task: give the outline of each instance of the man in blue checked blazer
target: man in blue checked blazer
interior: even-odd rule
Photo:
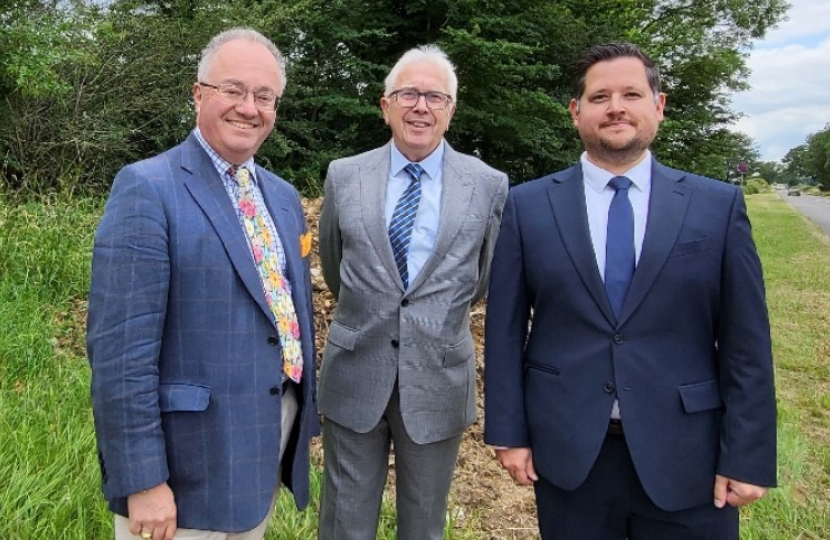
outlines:
[[[632,44],[610,44],[589,48],[576,64],[577,81],[570,111],[586,150],[576,166],[511,189],[493,259],[485,336],[485,441],[495,446],[499,461],[518,484],[535,486],[541,537],[546,540],[738,540],[738,508],[760,498],[776,481],[776,415],[770,335],[761,268],[741,191],[734,186],[663,166],[652,157],[649,147],[663,118],[665,100],[656,65]]]
[[[291,185],[253,163],[253,156],[274,127],[277,107],[286,82],[283,57],[270,40],[250,29],[233,29],[217,35],[203,51],[193,92],[198,125],[184,143],[158,156],[126,167],[117,175],[94,244],[87,339],[92,373],[92,398],[104,493],[115,516],[115,539],[171,539],[175,537],[261,540],[280,484],[292,490],[298,509],[307,506],[309,495],[309,439],[319,431],[315,391],[314,342],[309,263],[310,240],[298,194]]]

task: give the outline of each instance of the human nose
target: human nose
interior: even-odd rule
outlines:
[[[414,110],[425,111],[429,110],[426,99],[426,94],[422,93],[419,93],[416,101],[413,107]]]
[[[252,115],[256,115],[258,110],[255,105],[255,98],[253,92],[247,91],[243,96],[240,102],[236,105],[236,109],[242,113]]]
[[[609,97],[608,103],[608,113],[618,113],[624,111],[624,101],[621,95],[614,94]]]

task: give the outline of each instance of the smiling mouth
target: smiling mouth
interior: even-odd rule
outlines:
[[[251,123],[228,120],[228,123],[235,127],[236,127],[240,129],[253,129],[255,126]]]

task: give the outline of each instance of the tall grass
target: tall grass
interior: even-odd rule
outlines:
[[[802,217],[775,194],[749,196],[748,201],[754,236],[762,259],[767,287],[767,296],[772,328],[779,416],[779,486],[766,498],[742,511],[744,540],[830,539],[830,398],[830,262],[830,241],[812,224]]]
[[[59,198],[15,205],[0,196],[0,540],[112,539],[112,518],[102,497],[89,395],[90,373],[84,350],[84,321],[94,229],[103,211],[103,200]],[[317,466],[311,471],[312,501],[309,511],[298,512],[289,494],[283,490],[266,537],[270,540],[308,540],[316,537],[321,472]],[[383,508],[379,538],[394,539],[394,503],[387,500]],[[474,534],[449,531],[447,539],[474,539]]]
[[[0,197],[0,471],[0,540],[112,539],[112,519],[101,496],[89,396],[89,370],[83,346],[83,322],[93,230],[102,212],[102,201],[86,199],[58,199],[13,206]],[[830,241],[774,195],[762,194],[748,197],[755,237],[765,266],[778,384],[780,488],[742,512],[742,539],[747,540],[830,539],[830,314]],[[315,538],[320,480],[319,466],[312,470],[312,503],[308,511],[298,513],[289,495],[283,492],[266,538],[273,540],[309,540]],[[394,539],[394,500],[384,501],[379,539]],[[478,538],[473,525],[461,530],[451,524],[445,538],[457,540]]]

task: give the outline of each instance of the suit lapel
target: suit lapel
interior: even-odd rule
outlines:
[[[243,232],[232,203],[218,173],[210,160],[192,134],[184,144],[182,168],[185,172],[184,185],[211,223],[225,248],[232,264],[251,295],[260,307],[269,317],[273,317],[266,303],[260,279],[256,269]]]
[[[683,175],[659,164],[655,161],[652,170],[652,182],[648,216],[642,250],[620,317],[620,325],[633,313],[645,297],[665,263],[678,237],[692,194],[691,189],[681,182]]]
[[[373,153],[369,159],[358,170],[360,189],[361,210],[364,225],[367,235],[379,258],[398,287],[403,291],[403,284],[395,262],[393,253],[386,226],[384,212],[390,164],[391,142],[382,147],[377,154]]]
[[[548,191],[549,198],[553,213],[561,239],[586,288],[604,315],[612,325],[616,322],[609,303],[603,282],[599,272],[588,225],[584,188],[581,166],[576,166],[553,177],[553,182]]]
[[[421,285],[432,273],[440,262],[445,258],[450,246],[460,230],[468,211],[475,189],[475,182],[469,173],[464,169],[461,161],[449,144],[445,143],[442,176],[442,184],[441,205],[438,232],[434,248],[431,254],[411,285],[412,291]]]

